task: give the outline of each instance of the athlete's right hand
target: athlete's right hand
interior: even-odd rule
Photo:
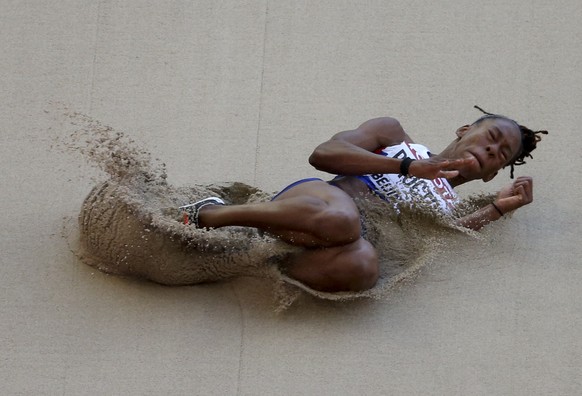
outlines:
[[[495,202],[496,204],[504,214],[515,210],[523,206],[533,202],[533,178],[528,176],[520,176],[511,184],[501,189]]]
[[[427,159],[416,160],[411,163],[409,167],[409,175],[426,179],[447,178],[447,179],[455,177],[459,175],[459,169],[469,165],[472,163],[472,159],[458,159],[454,160],[444,159],[438,156],[434,156]]]

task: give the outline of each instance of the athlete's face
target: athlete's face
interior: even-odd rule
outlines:
[[[512,121],[501,118],[484,119],[478,124],[473,124],[459,128],[456,133],[459,139],[450,146],[453,157],[471,159],[468,166],[460,170],[460,175],[465,181],[481,179],[487,182],[494,178],[498,171],[510,163],[519,153],[521,149],[521,133],[517,125]]]

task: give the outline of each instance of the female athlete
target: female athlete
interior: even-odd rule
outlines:
[[[353,198],[373,200],[398,200],[420,199],[447,213],[451,213],[458,200],[454,188],[469,181],[481,179],[485,182],[492,180],[503,167],[510,166],[513,179],[513,166],[523,164],[545,131],[533,131],[504,116],[483,112],[486,114],[470,125],[464,125],[456,130],[456,139],[437,155],[431,154],[425,146],[415,144],[396,119],[387,117],[373,119],[365,122],[357,128],[339,133],[317,147],[309,158],[310,164],[319,170],[339,176],[328,182],[318,179],[306,179],[293,183],[278,194],[269,202],[227,206],[220,198],[212,197],[180,208],[187,223],[197,227],[217,228],[227,226],[241,226],[256,227],[290,244],[306,248],[286,268],[286,274],[316,290],[331,292],[344,291],[361,291],[374,287],[379,275],[379,259],[375,248],[363,237],[359,211]],[[524,175],[499,191],[494,202],[468,215],[456,219],[457,224],[475,230],[533,201],[533,179]]]

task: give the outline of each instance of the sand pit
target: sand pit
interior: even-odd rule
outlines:
[[[79,241],[75,250],[83,262],[110,274],[142,278],[165,285],[189,285],[226,280],[242,276],[260,277],[273,284],[279,309],[292,303],[302,290],[323,299],[341,300],[365,297],[382,298],[396,285],[411,278],[440,251],[445,241],[468,235],[454,227],[444,218],[425,208],[401,208],[397,215],[390,205],[362,200],[357,202],[364,219],[365,236],[377,249],[381,258],[380,280],[374,288],[363,292],[337,293],[324,293],[316,291],[286,276],[284,270],[287,262],[299,249],[263,234],[252,228],[228,227],[217,229],[196,229],[179,222],[178,206],[212,195],[222,196],[228,204],[252,203],[269,199],[273,195],[242,183],[229,183],[176,188],[168,184],[164,164],[152,160],[151,155],[123,134],[87,116],[77,113],[67,113],[68,120],[77,128],[63,145],[66,149],[80,152],[90,162],[102,169],[108,176],[106,180],[96,185],[83,202],[79,218]]]

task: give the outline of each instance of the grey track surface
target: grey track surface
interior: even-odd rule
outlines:
[[[0,169],[0,302],[0,393],[8,395],[152,394],[185,395],[363,394],[516,395],[579,395],[582,389],[580,196],[582,101],[582,4],[577,0],[545,1],[303,1],[5,1],[0,1]],[[516,170],[535,177],[535,203],[521,210],[494,235],[484,241],[457,247],[386,301],[361,301],[339,304],[303,298],[282,315],[273,314],[270,288],[253,278],[222,284],[176,288],[107,276],[77,261],[63,236],[93,184],[104,177],[78,157],[50,149],[55,132],[47,112],[53,113],[57,101],[127,133],[167,164],[170,182],[180,185],[237,180],[275,191],[297,178],[320,175],[309,168],[306,158],[316,145],[338,131],[353,128],[366,119],[387,114],[398,118],[412,136],[439,150],[453,138],[454,129],[477,118],[473,103],[515,117],[524,124],[552,131],[527,165]],[[506,171],[491,183],[463,189],[461,193],[498,188],[509,180]]]

